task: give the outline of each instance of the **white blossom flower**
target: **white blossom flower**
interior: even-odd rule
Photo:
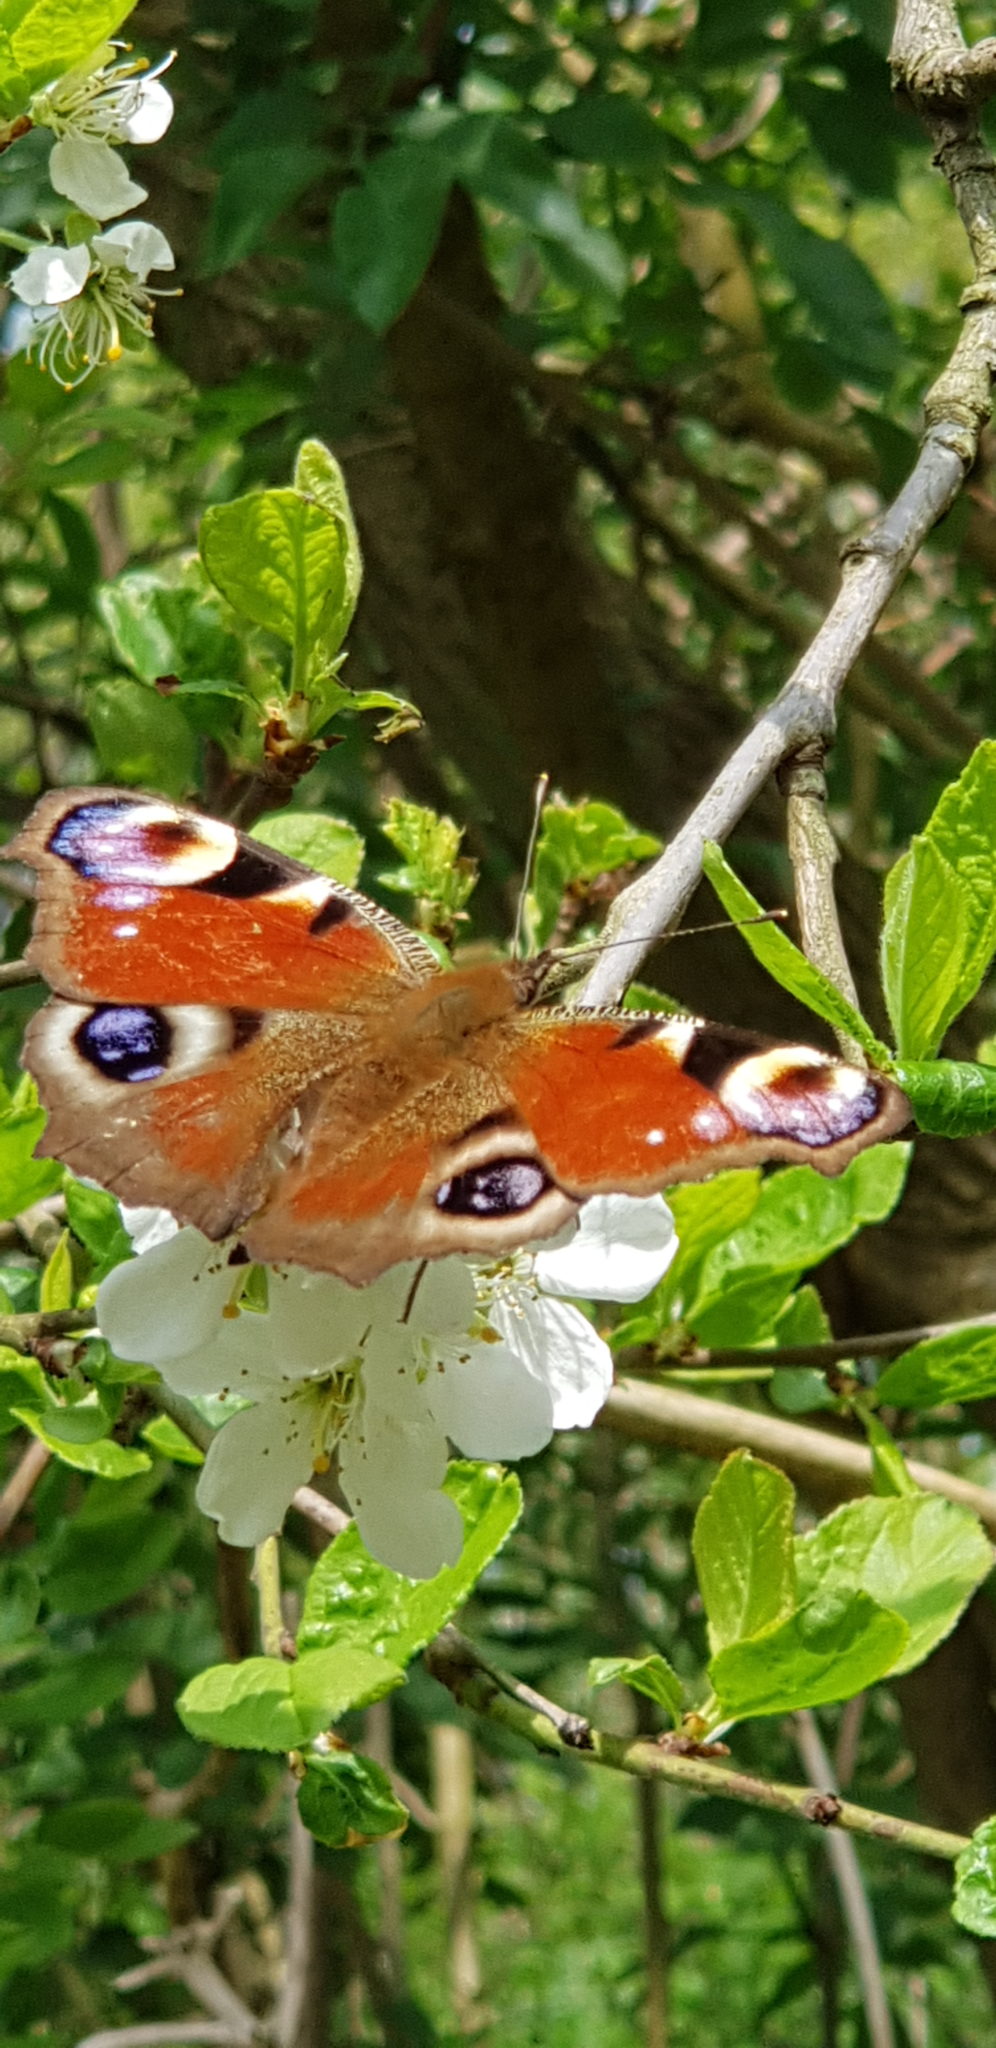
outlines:
[[[460,1258],[395,1266],[364,1290],[330,1276],[286,1268],[268,1271],[266,1309],[254,1308],[244,1293],[247,1267],[188,1227],[110,1273],[98,1291],[99,1327],[119,1356],[156,1366],[174,1391],[192,1398],[221,1395],[244,1402],[211,1443],[197,1496],[228,1542],[253,1545],[279,1526],[294,1491],[338,1448],[340,1482],[368,1549],[384,1563],[416,1579],[458,1560],[463,1530],[456,1506],[441,1490],[449,1440],[473,1459],[512,1459],[543,1448],[554,1429],[588,1426],[611,1385],[611,1354],[585,1315],[561,1296],[569,1291],[618,1300],[639,1299],[666,1269],[677,1246],[673,1223],[664,1201],[606,1197],[587,1205],[572,1243],[482,1266]]]
[[[99,364],[118,361],[126,344],[134,345],[150,334],[153,299],[162,294],[145,282],[150,271],[173,268],[173,253],[164,234],[144,222],[128,222],[69,247],[54,245],[34,248],[12,274],[9,282],[17,297],[34,311],[34,319],[23,344],[29,357],[36,351],[40,368],[51,371],[67,389],[80,382]]]
[[[172,60],[171,56],[150,71],[143,59],[128,58],[116,63],[95,63],[72,71],[33,97],[29,110],[34,125],[47,126],[57,137],[49,156],[49,176],[54,189],[96,220],[110,220],[146,198],[146,190],[133,181],[113,145],[127,142],[142,145],[157,142],[169,126],[174,111],[171,97],[159,76]]]
[[[69,135],[111,143],[150,144],[162,139],[173,117],[173,101],[160,76],[174,62],[172,53],[150,68],[144,59],[127,56],[122,60],[100,63],[91,61],[71,71],[33,97],[28,111],[35,125],[46,126],[58,137]]]

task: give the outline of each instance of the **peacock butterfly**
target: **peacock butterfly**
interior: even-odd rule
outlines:
[[[908,1104],[893,1083],[804,1046],[774,1045],[745,1032],[683,1017],[537,1007],[543,968],[514,960],[442,972],[424,940],[363,896],[217,822],[157,798],[102,788],[48,793],[7,851],[38,870],[38,907],[29,954],[56,993],[29,1025],[24,1056],[50,1114],[42,1148],[132,1203],[159,1203],[216,1240],[237,1233],[251,1258],[328,1270],[361,1285],[397,1261],[459,1252],[495,1255],[556,1232],[593,1193],[643,1193],[757,1161],[807,1161],[828,1175],[908,1121]]]

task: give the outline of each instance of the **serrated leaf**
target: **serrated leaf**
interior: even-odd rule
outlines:
[[[864,1592],[821,1594],[763,1633],[723,1648],[711,1661],[708,1672],[724,1720],[783,1713],[847,1699],[890,1672],[904,1654],[910,1631],[900,1615],[880,1606]]]
[[[330,1848],[355,1848],[376,1840],[390,1839],[401,1835],[408,1825],[409,1811],[398,1801],[386,1771],[370,1758],[347,1749],[331,1750],[325,1754],[308,1753],[305,1758],[305,1775],[298,1788],[298,1806],[303,1823],[315,1838]]]
[[[728,1456],[699,1507],[694,1524],[693,1553],[708,1624],[710,1646],[715,1653],[770,1626],[791,1612],[796,1600],[792,1539],[795,1494],[786,1475],[743,1450]]]
[[[959,1010],[974,996],[996,950],[996,740],[982,740],[960,776],[944,790],[925,829],[925,835],[956,872],[966,911],[966,947],[958,998]]]
[[[163,1415],[156,1418],[142,1429],[142,1437],[157,1454],[178,1463],[193,1466],[204,1464],[205,1454],[179,1427],[170,1417]]]
[[[920,1343],[896,1358],[882,1373],[875,1387],[877,1401],[902,1408],[924,1409],[949,1403],[982,1400],[996,1393],[996,1328],[969,1328]]]
[[[893,1077],[907,1095],[918,1127],[926,1133],[950,1137],[979,1135],[996,1128],[996,1068],[985,1064],[940,1059],[927,1061],[900,1060],[893,1064]]]
[[[889,1061],[890,1053],[847,999],[793,943],[785,932],[773,923],[752,924],[745,921],[765,914],[762,906],[727,863],[719,845],[708,841],[703,850],[703,870],[728,915],[739,924],[740,934],[755,957],[777,983],[824,1020],[855,1039],[873,1062],[881,1066]]]
[[[993,1938],[996,1934],[996,1816],[986,1820],[974,1831],[969,1844],[959,1855],[955,1864],[955,1890],[952,1913],[956,1921],[970,1932],[983,1938]]]
[[[176,1703],[179,1716],[190,1733],[219,1747],[287,1751],[310,1741],[352,1707],[378,1700],[403,1680],[403,1671],[385,1658],[348,1644],[332,1649],[313,1650],[290,1665],[272,1657],[252,1657],[239,1663],[212,1666],[191,1680]]]
[[[881,943],[881,969],[884,994],[901,1059],[920,1060],[932,1054],[963,1004],[960,998],[969,951],[969,899],[951,863],[927,835],[919,835],[889,873],[885,891],[885,914]]]
[[[676,1727],[680,1725],[684,1710],[685,1692],[680,1678],[665,1658],[657,1652],[641,1658],[614,1657],[590,1659],[587,1669],[587,1684],[594,1691],[617,1681],[651,1699],[667,1713]]]
[[[970,1509],[934,1495],[919,1492],[898,1497],[860,1499],[843,1505],[795,1543],[800,1602],[816,1597],[822,1587],[863,1590],[882,1606],[900,1614],[909,1628],[909,1642],[892,1669],[895,1676],[918,1665],[950,1632],[971,1595],[988,1574],[993,1561],[993,1548]]]
[[[347,886],[353,886],[358,878],[364,854],[364,843],[359,833],[348,822],[317,813],[293,811],[283,811],[264,817],[254,827],[251,836]]]
[[[697,1296],[685,1305],[685,1316],[701,1342],[713,1346],[754,1341],[769,1331],[801,1274],[850,1241],[860,1228],[889,1216],[902,1190],[912,1148],[904,1144],[876,1146],[854,1159],[840,1176],[830,1181],[809,1167],[788,1167],[765,1180],[750,1220],[708,1254],[701,1268]]]
[[[69,1232],[64,1230],[60,1234],[43,1268],[40,1283],[39,1304],[41,1311],[48,1313],[66,1310],[72,1306],[73,1278],[72,1259],[68,1243]]]
[[[458,1564],[417,1583],[376,1563],[365,1550],[354,1524],[328,1545],[310,1576],[297,1643],[302,1651],[337,1642],[407,1664],[466,1599],[483,1570],[502,1545],[521,1513],[522,1495],[517,1478],[492,1465],[451,1461],[443,1489],[458,1506],[464,1522],[464,1544]]]
[[[20,111],[23,99],[78,65],[122,25],[132,8],[118,0],[4,0],[0,12],[0,99],[11,111]]]
[[[209,576],[236,611],[285,641],[293,650],[297,687],[302,688],[311,668],[327,668],[342,642],[341,620],[348,615],[349,542],[340,518],[293,488],[263,490],[208,509],[202,517],[199,540],[201,556]]]
[[[534,860],[533,879],[528,902],[530,943],[536,948],[547,942],[554,930],[565,894],[572,888],[595,882],[600,876],[653,857],[662,850],[660,839],[633,826],[615,806],[595,800],[575,804],[551,803],[544,809]]]

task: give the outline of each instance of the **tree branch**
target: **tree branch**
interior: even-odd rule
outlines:
[[[721,1459],[740,1447],[777,1464],[796,1482],[819,1495],[837,1500],[864,1496],[872,1489],[872,1457],[866,1446],[824,1431],[700,1396],[677,1388],[622,1380],[613,1387],[597,1419],[599,1424],[637,1441],[674,1446],[708,1458]],[[907,1467],[916,1486],[970,1508],[996,1537],[996,1493],[939,1468],[914,1460]]]
[[[780,1812],[810,1824],[833,1825],[847,1832],[889,1842],[921,1854],[953,1861],[967,1845],[967,1838],[832,1798],[811,1788],[765,1780],[708,1757],[676,1753],[664,1740],[610,1735],[534,1694],[536,1708],[520,1700],[515,1681],[494,1670],[456,1629],[447,1626],[425,1651],[425,1663],[434,1677],[447,1687],[459,1704],[519,1736],[543,1754],[561,1756],[647,1778],[658,1778],[693,1792],[730,1798],[762,1810]],[[567,1717],[575,1726],[571,1741],[556,1732]]]

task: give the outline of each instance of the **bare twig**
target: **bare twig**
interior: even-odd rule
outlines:
[[[872,1457],[865,1445],[826,1432],[670,1387],[623,1380],[612,1389],[598,1417],[599,1424],[641,1442],[669,1444],[708,1458],[722,1458],[735,1448],[744,1448],[779,1465],[793,1479],[821,1495],[839,1499],[859,1497],[872,1490]],[[970,1508],[996,1537],[996,1494],[961,1477],[919,1461],[909,1461],[908,1470],[916,1486]]]
[[[954,1335],[969,1337],[975,1332],[996,1328],[996,1311],[951,1322],[918,1325],[905,1329],[827,1340],[807,1345],[788,1345],[769,1348],[740,1347],[696,1348],[680,1355],[675,1362],[681,1371],[748,1364],[770,1369],[780,1366],[808,1366],[822,1368],[843,1360],[880,1356],[895,1356],[921,1343]]]
[[[581,1761],[638,1776],[655,1777],[693,1792],[726,1797],[768,1811],[779,1812],[809,1824],[838,1826],[847,1832],[889,1842],[917,1853],[953,1861],[967,1845],[967,1838],[839,1800],[831,1801],[808,1786],[789,1785],[762,1779],[709,1757],[679,1753],[654,1739],[616,1736],[588,1726],[588,1743],[575,1748],[556,1733],[557,1723],[564,1721],[564,1711],[547,1700],[536,1710],[518,1699],[515,1683],[494,1670],[456,1629],[447,1626],[424,1653],[427,1666],[462,1705],[522,1737],[542,1754],[578,1757]]]
[[[825,1838],[827,1855],[835,1878],[843,1918],[848,1930],[861,1988],[870,2048],[894,2048],[894,2032],[884,1985],[876,1931],[854,1841],[847,1834],[828,1827]],[[833,1769],[812,1710],[798,1710],[792,1717],[793,1731],[805,1772],[828,1793],[838,1794]]]
[[[244,2048],[248,2038],[245,2033],[219,2021],[195,2019],[142,2023],[98,2031],[87,2036],[76,2043],[76,2048],[174,2048],[174,2044],[206,2044],[206,2048]]]
[[[804,952],[856,1009],[861,1007],[848,963],[834,897],[833,874],[838,852],[826,816],[827,795],[821,744],[797,751],[779,770],[779,781],[786,797],[788,849],[795,881],[796,904]],[[866,1064],[860,1044],[844,1031],[836,1033],[842,1056],[860,1065]]]
[[[0,1496],[0,1539],[6,1534],[23,1508],[48,1465],[52,1454],[38,1439],[32,1438],[25,1449],[12,1475]]]
[[[95,1326],[96,1316],[94,1309],[67,1309],[0,1316],[0,1344],[21,1354],[30,1354],[40,1341],[84,1333]]]
[[[34,984],[42,980],[38,970],[23,959],[0,962],[0,989]]]

